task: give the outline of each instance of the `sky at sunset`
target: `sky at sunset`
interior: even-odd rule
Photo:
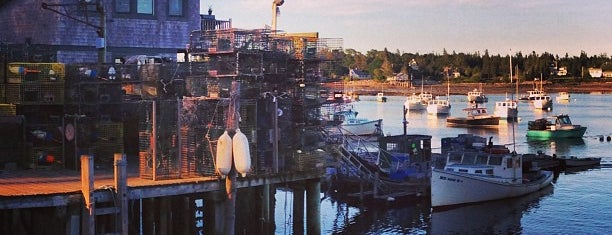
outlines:
[[[584,50],[589,56],[603,54],[612,55],[612,0],[602,0],[573,1],[565,0],[385,0],[286,0],[280,8],[277,29],[287,32],[319,32],[320,38],[343,38],[345,49],[351,48],[364,53],[371,49],[381,50],[385,48],[392,52],[421,53],[441,53],[445,48],[450,54],[454,51],[467,53],[482,52],[486,49],[492,54],[505,54],[521,51],[524,55],[533,51],[539,54],[546,52],[563,56],[567,53],[571,56],[577,56]],[[257,29],[272,24],[272,0],[201,0],[201,12],[206,15],[209,5],[218,19],[224,20],[231,19],[234,28]]]

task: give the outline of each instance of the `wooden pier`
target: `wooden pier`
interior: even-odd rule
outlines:
[[[147,222],[147,210],[142,208],[143,200],[156,199],[158,204],[177,196],[194,195],[218,202],[210,203],[222,205],[228,200],[224,198],[226,187],[226,181],[217,176],[209,176],[192,178],[161,180],[156,181],[139,177],[136,167],[122,167],[126,169],[125,182],[125,199],[124,208],[127,202],[140,203],[141,208],[137,211],[126,208],[121,212],[120,202],[118,189],[121,184],[120,167],[115,166],[115,172],[107,169],[101,170],[93,169],[93,165],[88,165],[87,158],[82,163],[82,174],[76,171],[64,169],[48,169],[3,171],[0,176],[0,217],[15,217],[19,210],[35,210],[39,208],[61,208],[82,207],[81,213],[66,214],[63,220],[66,224],[59,226],[69,228],[66,234],[93,234],[101,232],[95,226],[105,226],[95,222],[96,216],[114,214],[120,218],[125,216],[124,227],[114,230],[111,234],[127,234],[134,230],[147,231],[142,224]],[[256,175],[245,177],[237,177],[232,186],[237,189],[252,190],[250,189],[265,190],[269,196],[263,198],[262,202],[254,202],[260,199],[250,197],[246,198],[239,196],[241,200],[263,205],[261,211],[261,218],[266,218],[265,222],[269,228],[274,226],[272,217],[274,205],[272,195],[277,185],[293,185],[303,193],[305,188],[307,193],[308,211],[318,210],[320,186],[319,181],[325,173],[318,170],[303,172],[289,172],[266,175]],[[318,211],[311,212],[307,215],[309,231],[320,229]],[[223,228],[222,218],[208,219],[214,221],[214,225],[208,225],[208,229],[213,232],[222,232]],[[208,215],[224,214],[225,206],[214,206],[213,211]],[[140,221],[140,228],[133,226],[127,229],[127,218],[131,215],[130,224]],[[107,205],[98,207],[95,212],[88,211],[88,205]],[[298,193],[295,200],[304,202],[304,196]],[[158,207],[156,203],[145,203],[145,206]],[[88,202],[87,194],[90,189],[92,202]],[[1,232],[19,232],[5,228]],[[159,214],[170,213],[171,209],[166,209]],[[89,166],[91,166],[92,174],[87,174]],[[295,228],[299,231],[305,229],[299,226]],[[159,221],[160,217],[148,220]],[[134,218],[134,213],[139,213],[138,217]],[[90,224],[82,222],[91,220]],[[165,231],[173,231],[167,227]],[[298,208],[293,209],[302,210],[306,208]],[[316,201],[316,206],[311,204]]]

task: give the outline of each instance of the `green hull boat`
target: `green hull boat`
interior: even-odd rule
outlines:
[[[528,126],[527,137],[532,138],[548,139],[551,138],[582,138],[586,131],[587,127],[572,124],[569,116],[565,114],[561,114],[547,119],[546,118],[538,119],[534,121],[529,121]]]
[[[577,126],[571,129],[551,130],[528,130],[527,133],[527,137],[536,138],[579,138],[583,137],[583,136],[586,131],[587,127]]]

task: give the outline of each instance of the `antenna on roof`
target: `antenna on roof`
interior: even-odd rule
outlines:
[[[272,9],[272,29],[274,33],[276,33],[277,23],[277,18],[280,14],[279,6],[283,5],[284,4],[284,0],[273,0]]]

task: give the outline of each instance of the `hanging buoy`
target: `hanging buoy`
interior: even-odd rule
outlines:
[[[238,129],[236,129],[236,133],[233,137],[232,141],[234,161],[234,165],[236,169],[244,178],[250,170],[251,166],[251,162],[249,146],[248,140],[245,134],[244,134]]]
[[[223,179],[230,172],[232,165],[232,139],[226,131],[219,137],[217,142],[216,161],[216,170],[221,176]]]
[[[612,139],[612,137],[610,136],[609,137],[608,135],[607,140],[609,143]]]

